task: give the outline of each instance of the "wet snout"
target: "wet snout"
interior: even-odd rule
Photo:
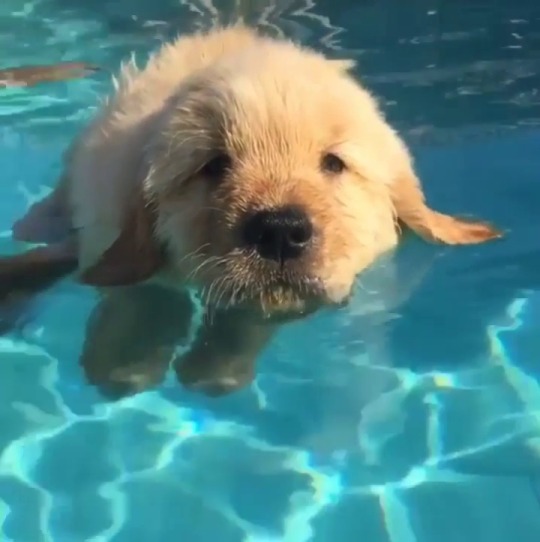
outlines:
[[[304,208],[298,205],[289,205],[262,210],[252,213],[245,218],[242,225],[242,241],[245,247],[255,251],[261,258],[283,264],[289,261],[298,259],[306,253],[312,244],[314,236],[314,229],[312,221]]]

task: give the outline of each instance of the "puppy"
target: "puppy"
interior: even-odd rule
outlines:
[[[171,299],[192,287],[213,315],[207,318],[178,371],[181,380],[210,393],[222,393],[242,386],[251,380],[253,360],[269,339],[277,321],[348,301],[357,275],[399,244],[402,225],[429,241],[455,245],[481,243],[501,236],[497,230],[486,223],[462,220],[429,208],[405,144],[386,122],[373,97],[350,73],[354,63],[348,60],[329,60],[319,53],[285,40],[272,39],[238,24],[184,37],[162,47],[141,71],[132,63],[125,65],[115,83],[115,92],[66,154],[64,171],[55,190],[13,226],[15,239],[45,243],[52,255],[57,268],[60,254],[84,284],[102,288],[108,306],[128,303],[129,325],[121,309],[97,310],[107,321],[92,318],[91,337],[100,328],[124,343],[122,367],[153,367],[152,383],[156,381],[152,356],[131,346],[145,329],[133,319],[147,320],[154,310],[147,294],[134,303],[127,301],[140,285],[168,289]],[[107,340],[100,349],[88,346],[92,359],[106,358]],[[162,326],[184,327],[165,310]],[[164,334],[172,358],[174,349],[169,334]],[[33,251],[25,254],[31,268]],[[94,363],[83,355],[85,368]],[[155,346],[163,353],[164,343]]]

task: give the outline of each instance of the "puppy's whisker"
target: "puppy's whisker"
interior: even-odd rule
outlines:
[[[230,295],[229,301],[227,305],[227,309],[235,305],[239,302],[238,295],[242,290],[245,286],[245,282],[242,281],[235,278],[232,282],[231,294]],[[236,283],[236,286],[233,285]]]
[[[217,257],[211,261],[207,261],[204,267],[200,267],[197,273],[193,275],[193,279],[199,279],[200,275],[203,271],[208,274],[213,273],[216,269],[225,264],[225,259]]]
[[[226,275],[217,278],[214,282],[215,289],[210,293],[214,296],[208,299],[214,306],[219,307],[219,303],[222,296],[222,292],[227,279]]]
[[[228,281],[228,277],[224,275],[216,280],[214,282],[215,286],[214,295],[214,300],[210,299],[209,302],[213,310],[210,313],[211,317],[210,324],[213,324],[213,318],[218,310],[222,309],[221,304],[221,300],[224,294],[227,290]]]
[[[213,296],[215,295],[214,293],[219,284],[219,283],[222,278],[223,277],[218,277],[212,281],[210,286],[207,292],[207,296],[205,302],[206,305],[210,305],[214,306],[217,304],[215,304]]]
[[[223,266],[234,263],[235,251],[232,251],[227,254],[223,256],[211,256],[209,257],[190,272],[186,278],[187,281],[191,280],[195,280],[202,271],[209,272],[215,270],[216,267]]]
[[[207,289],[206,287],[201,294],[201,300],[205,308],[203,316],[203,323],[212,325],[213,319],[213,315],[215,308],[213,304],[209,301],[211,297],[211,293],[217,279],[213,280]]]
[[[236,277],[232,276],[229,281],[228,288],[228,297],[224,305],[226,310],[231,307],[235,305],[236,293],[238,290],[238,285],[239,281]]]
[[[179,261],[179,263],[183,263],[185,260],[194,258],[195,256],[199,255],[200,252],[206,248],[210,246],[210,243],[204,243],[196,249],[182,257]]]
[[[211,256],[207,258],[187,275],[186,280],[188,282],[197,278],[197,276],[203,269],[209,265],[213,264],[211,267],[206,269],[206,271],[210,271],[222,263],[222,258],[217,256]]]
[[[217,307],[220,305],[222,300],[226,293],[231,291],[231,279],[225,275],[224,275],[220,281],[215,302]]]

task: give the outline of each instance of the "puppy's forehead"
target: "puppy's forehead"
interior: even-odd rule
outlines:
[[[208,88],[206,108],[210,109],[205,115],[209,129],[218,129],[225,145],[232,150],[240,152],[254,146],[285,143],[291,145],[302,142],[303,147],[328,145],[345,138],[351,127],[351,99],[356,98],[354,85],[348,78],[333,67],[322,62],[318,63],[297,62],[294,66],[282,66],[272,59],[270,61],[244,62],[233,69],[221,71]]]
[[[340,78],[332,74],[331,81],[318,81],[315,74],[307,73],[285,74],[275,70],[271,72],[265,72],[254,74],[247,73],[234,76],[227,82],[228,92],[232,107],[224,109],[230,123],[245,121],[245,116],[257,122],[264,122],[270,124],[277,115],[285,114],[292,120],[299,120],[308,121],[317,117],[322,107],[330,107],[335,115],[345,117],[345,109],[337,98],[339,94],[338,89],[341,83]]]

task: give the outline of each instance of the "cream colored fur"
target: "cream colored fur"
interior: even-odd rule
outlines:
[[[231,297],[239,281],[253,286],[264,271],[236,249],[234,227],[246,212],[293,202],[304,205],[322,237],[309,272],[323,282],[326,302],[341,302],[350,292],[355,276],[399,242],[400,230],[398,219],[427,239],[454,244],[481,242],[499,235],[485,224],[461,221],[428,208],[404,143],[385,120],[372,96],[349,73],[354,63],[347,60],[329,61],[321,54],[287,41],[275,41],[241,25],[178,38],[155,53],[141,70],[132,61],[124,66],[115,83],[115,91],[66,155],[66,171],[56,193],[65,199],[77,232],[80,268],[82,272],[98,264],[105,250],[113,244],[125,227],[125,218],[138,197],[157,209],[155,238],[169,250],[168,266],[153,277],[168,275],[179,283],[190,280],[207,289],[221,279],[232,284],[225,294]],[[214,188],[197,173],[219,147],[233,158],[235,165],[225,188]],[[348,170],[333,179],[319,170],[320,157],[322,152],[336,152],[345,162]],[[297,293],[279,291],[253,295],[270,308],[280,305],[293,309],[298,304]],[[219,271],[197,269],[211,258],[220,259]],[[217,211],[219,220],[209,217]]]

